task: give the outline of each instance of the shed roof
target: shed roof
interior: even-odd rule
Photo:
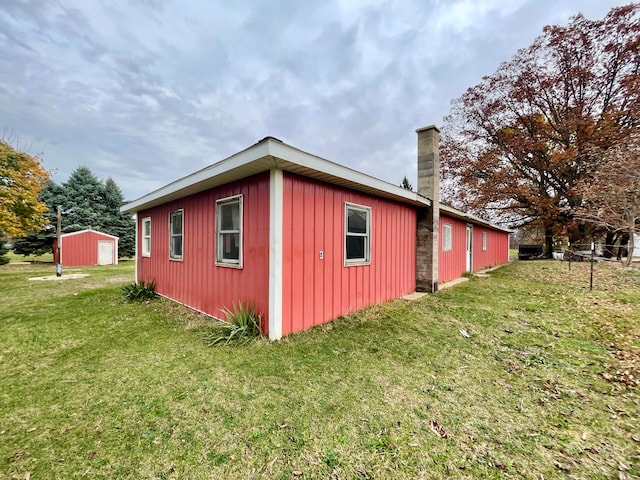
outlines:
[[[61,234],[61,237],[75,236],[76,235],[87,233],[92,233],[111,238],[117,240],[119,237],[109,234],[92,229],[86,229],[82,230],[66,233]]]

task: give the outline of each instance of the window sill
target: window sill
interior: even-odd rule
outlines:
[[[220,262],[215,262],[215,266],[220,267],[231,268],[240,270],[243,269],[243,265],[241,264],[224,263]]]
[[[344,263],[344,267],[367,266],[371,264],[371,261],[350,261]]]
[[[182,258],[177,258],[169,257],[169,260],[172,261],[179,262],[183,262],[183,258],[181,257]]]

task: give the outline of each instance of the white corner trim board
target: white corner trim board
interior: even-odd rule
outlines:
[[[283,287],[282,271],[283,255],[283,171],[277,167],[270,170],[270,222],[269,245],[269,324],[268,332],[270,340],[279,340],[282,336],[282,309]]]

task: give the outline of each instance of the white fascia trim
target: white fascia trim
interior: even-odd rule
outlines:
[[[134,212],[140,210],[139,207],[143,206],[196,184],[238,168],[264,157],[269,154],[269,142],[261,142],[227,158],[194,173],[186,176],[122,206],[120,212]]]
[[[324,175],[337,178],[381,192],[385,192],[401,201],[406,201],[418,206],[431,206],[431,200],[416,193],[360,172],[303,151],[272,138],[267,138],[254,145],[223,160],[132,201],[121,207],[121,212],[135,212],[153,205],[182,191],[201,183],[205,184],[213,178],[261,161],[270,157],[274,160],[264,164],[264,170],[259,167],[253,173],[269,169],[268,164],[282,169],[295,171],[295,166],[318,172]]]
[[[61,237],[67,237],[76,235],[89,232],[94,233],[111,238],[112,239],[117,240],[118,238],[119,237],[115,236],[102,232],[92,229],[86,229],[78,231],[61,234]]]
[[[440,211],[453,217],[470,223],[487,227],[493,230],[497,230],[506,233],[513,233],[513,231],[504,227],[502,227],[493,223],[471,214],[462,211],[457,209],[441,203],[439,206]]]
[[[421,196],[416,193],[390,183],[341,165],[303,151],[289,145],[282,143],[272,142],[270,145],[270,154],[274,157],[280,158],[295,164],[333,176],[405,199],[417,203],[427,206],[431,205],[431,200]]]
[[[270,340],[279,340],[282,336],[282,310],[283,288],[282,266],[283,262],[283,170],[274,167],[270,172],[270,214],[269,237],[269,319],[268,334]]]

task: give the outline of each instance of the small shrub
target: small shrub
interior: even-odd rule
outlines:
[[[8,264],[10,260],[8,256],[7,257],[8,250],[3,243],[3,242],[0,238],[0,265]]]
[[[239,302],[231,311],[225,308],[223,310],[226,321],[216,320],[211,325],[207,326],[206,330],[203,336],[204,341],[210,346],[226,345],[231,343],[238,344],[245,344],[258,337],[262,336],[262,316],[257,312],[255,303],[245,303]]]
[[[158,295],[155,290],[155,283],[153,280],[146,283],[144,281],[136,282],[123,286],[122,290],[127,301],[145,301],[154,299],[158,297]]]

